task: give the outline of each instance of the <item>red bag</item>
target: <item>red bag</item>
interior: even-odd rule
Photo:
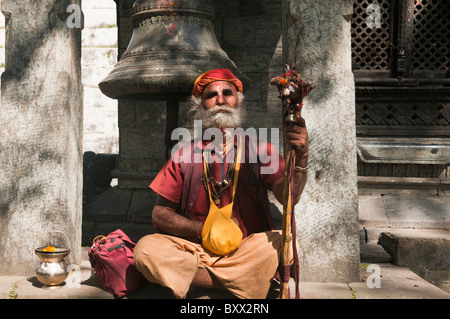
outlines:
[[[123,231],[119,229],[106,236],[98,236],[93,240],[93,244],[88,252],[90,263],[102,285],[103,289],[119,297],[122,297],[134,291],[145,281],[145,277],[138,271],[134,264],[133,256],[133,252],[135,245]]]

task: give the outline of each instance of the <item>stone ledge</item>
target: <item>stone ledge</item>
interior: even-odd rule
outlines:
[[[431,269],[450,269],[450,232],[443,230],[417,229],[392,229],[387,232],[381,233],[379,243],[392,257],[393,263],[399,266],[414,267],[421,267]]]
[[[369,288],[367,284],[374,272],[371,272],[366,268],[361,267],[361,274],[362,282],[358,283],[350,283],[349,286],[354,293],[355,299],[450,299],[450,294],[435,286],[422,278],[406,267],[401,267],[389,264],[378,264],[380,272],[380,287]]]
[[[392,261],[394,265],[407,267],[422,277],[445,291],[450,292],[450,232],[443,230],[417,229],[392,229],[380,234],[379,243],[392,257]]]
[[[371,274],[366,268],[361,267],[361,275],[362,281],[347,283],[313,282],[300,282],[299,286],[301,299],[450,299],[450,294],[427,282],[408,269],[386,264],[380,264],[381,284],[379,288],[369,288],[366,281]],[[16,298],[21,299],[115,299],[112,295],[102,289],[98,280],[92,272],[89,262],[85,260],[80,265],[81,275],[81,288],[70,288],[67,284],[58,289],[43,289],[41,284],[37,282],[36,277],[10,276],[0,276],[0,299],[8,299],[15,285]],[[146,299],[150,302],[150,299],[174,299],[167,288],[147,283],[133,293],[126,297],[126,299]],[[218,299],[225,298],[230,299],[234,297],[222,291],[195,291],[188,295],[188,299]],[[294,288],[292,279],[289,284],[292,292]],[[84,255],[87,256],[87,248],[83,248]]]
[[[450,212],[448,208],[450,205],[450,197],[444,196],[429,196],[423,195],[419,196],[407,195],[359,195],[359,214],[360,226],[366,228],[419,228],[442,229],[450,227]]]
[[[364,163],[387,163],[410,164],[419,164],[448,165],[450,162],[450,140],[443,138],[407,138],[379,137],[373,138],[357,137],[357,149],[359,157]]]
[[[388,263],[391,261],[391,257],[384,249],[381,245],[371,244],[362,244],[360,248],[360,252],[361,260],[362,263]]]
[[[393,177],[371,176],[358,176],[358,194],[363,195],[390,194],[416,195],[437,195],[439,188],[444,181],[438,178],[426,178],[404,177]]]
[[[383,198],[381,195],[358,195],[359,215],[359,221],[361,227],[370,228],[385,228],[389,227],[389,222],[384,205]]]

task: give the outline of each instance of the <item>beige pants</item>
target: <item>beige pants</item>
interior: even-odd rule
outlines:
[[[281,249],[281,231],[270,231],[251,235],[243,240],[238,249],[222,258],[205,250],[201,245],[187,240],[172,236],[158,234],[148,235],[139,240],[134,251],[134,259],[137,269],[145,276],[148,281],[170,288],[176,298],[185,298],[198,268],[207,268],[213,276],[217,278],[225,288],[239,298],[248,299],[265,299],[271,284],[270,280],[274,277],[279,261],[279,253]]]

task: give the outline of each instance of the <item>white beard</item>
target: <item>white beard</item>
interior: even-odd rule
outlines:
[[[203,107],[199,106],[194,110],[194,118],[197,120],[201,120],[203,129],[212,128],[217,128],[221,129],[228,128],[236,128],[241,126],[244,116],[244,110],[242,107],[232,108],[228,106],[221,106],[217,105],[209,110],[204,109]]]

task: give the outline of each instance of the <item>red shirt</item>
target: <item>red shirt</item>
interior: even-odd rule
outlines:
[[[253,185],[248,177],[249,171],[244,159],[241,162],[238,181],[233,209],[233,215],[238,221],[244,238],[253,233],[267,230],[267,222],[256,209],[254,203],[258,201],[257,187]],[[176,157],[176,153],[165,165],[149,186],[149,187],[159,195],[175,203],[180,203],[183,186],[183,175],[179,165],[171,159]],[[258,149],[258,159],[267,154],[266,161],[270,158],[278,160],[272,174],[260,174],[260,183],[265,189],[270,190],[275,182],[280,178],[284,176],[284,160],[278,152],[270,143],[265,143],[262,149]],[[198,195],[190,212],[190,219],[205,222],[209,209],[209,197],[207,191],[203,185],[199,189]],[[216,181],[223,180],[222,175],[228,171],[229,162],[232,161],[233,152],[229,152],[226,156],[225,164],[225,170],[223,170],[222,157],[217,154],[212,153],[212,158],[211,169]],[[220,202],[217,206],[220,208],[230,203],[232,195],[232,179],[231,184],[220,198]],[[202,141],[201,147],[203,149],[211,142],[207,141]],[[270,160],[267,164],[261,163],[261,167],[269,168],[271,164]]]

